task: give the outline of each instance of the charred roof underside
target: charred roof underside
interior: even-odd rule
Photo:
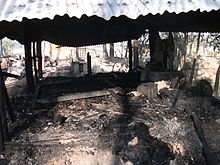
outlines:
[[[24,18],[21,22],[17,21],[7,22],[9,21],[0,21],[0,38],[8,37],[8,38],[19,41],[20,43],[24,43],[24,33],[27,28],[30,30],[31,34],[29,37],[31,41],[40,41],[45,40],[58,45],[67,46],[82,46],[91,45],[124,41],[131,39],[139,38],[142,34],[146,33],[146,29],[152,29],[160,31],[185,32],[220,32],[220,23],[218,20],[220,17],[220,10],[207,12],[201,12],[198,10],[179,14],[166,12],[161,15],[159,14],[155,15],[149,14],[145,16],[141,15],[136,19],[131,19],[125,16],[113,17],[109,20],[96,16],[89,17],[84,14],[81,18],[73,17],[70,18],[68,15],[60,16],[55,16],[52,20],[48,18],[40,19],[30,19]]]

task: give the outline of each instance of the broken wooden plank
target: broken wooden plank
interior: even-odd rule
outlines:
[[[39,103],[44,103],[42,104],[46,103],[59,102],[72,100],[81,99],[96,97],[107,95],[109,95],[112,93],[109,91],[113,91],[115,93],[121,93],[119,94],[123,93],[123,90],[121,88],[117,87],[115,88],[111,88],[103,90],[93,91],[77,93],[70,94],[62,96],[55,97],[51,98],[47,98],[39,99],[36,101]]]
[[[204,155],[207,165],[215,165],[217,164],[215,159],[214,158],[210,148],[206,141],[202,127],[201,121],[199,119],[196,115],[197,114],[193,113],[191,115],[194,125],[196,131],[200,141],[201,141],[202,145],[202,150],[203,148]]]
[[[2,72],[3,76],[6,77],[10,77],[14,78],[19,79],[19,77],[21,76],[10,73],[6,72]]]

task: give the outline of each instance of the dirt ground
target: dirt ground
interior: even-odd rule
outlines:
[[[194,97],[191,92],[187,90],[171,89],[162,90],[158,96],[150,99],[142,95],[138,96],[130,92],[135,90],[135,88],[124,86],[125,95],[113,94],[94,98],[76,100],[57,103],[43,104],[37,104],[33,107],[31,101],[28,97],[22,96],[13,99],[12,103],[18,119],[15,123],[9,123],[10,133],[12,137],[11,141],[6,143],[6,150],[0,158],[0,164],[11,165],[98,165],[143,165],[147,164],[158,165],[206,164],[202,150],[202,145],[195,131],[191,117],[192,112],[195,112],[197,116],[201,119],[207,141],[211,148],[215,158],[220,162],[220,147],[219,143],[220,137],[220,106],[219,102],[213,98],[199,97]],[[71,83],[64,81],[67,85],[60,85],[67,88],[59,88],[59,85],[47,85],[41,91],[40,97],[44,98],[50,95],[56,96],[56,92],[60,92],[71,87]],[[74,83],[71,92],[81,90]],[[110,88],[99,85],[98,90],[101,88]],[[88,83],[87,88],[81,89],[86,91],[89,87]],[[114,82],[113,84],[123,86]]]

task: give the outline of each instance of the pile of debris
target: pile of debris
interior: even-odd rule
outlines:
[[[45,164],[49,165],[72,164],[86,164],[90,165],[99,164],[123,165],[162,164],[206,164],[206,157],[203,156],[204,150],[204,146],[195,129],[191,117],[195,114],[201,119],[208,145],[212,150],[215,157],[219,159],[219,152],[220,146],[216,144],[220,138],[210,131],[210,122],[214,122],[217,129],[220,127],[219,122],[220,115],[219,111],[220,103],[211,97],[196,97],[191,90],[183,90],[167,88],[161,88],[158,94],[156,88],[162,83],[141,84],[135,92],[133,88],[115,89],[114,83],[109,82],[107,86],[100,88],[102,84],[97,88],[92,90],[101,91],[99,96],[95,96],[70,100],[59,102],[49,99],[42,104],[42,100],[49,94],[55,98],[60,98],[55,91],[48,88],[55,88],[65,96],[67,91],[72,88],[72,94],[79,92],[86,93],[86,90],[91,93],[91,87],[87,84],[81,89],[74,83],[70,81],[62,81],[62,85],[67,88],[57,88],[60,84],[58,80],[55,84],[47,84],[43,88],[48,90],[39,90],[38,101],[33,108],[31,101],[27,98],[17,98],[12,101],[18,120],[13,123],[9,123],[10,133],[13,136],[12,141],[6,143],[5,150],[0,159],[0,164]],[[82,80],[78,80],[80,85]],[[212,141],[212,136],[216,137]]]

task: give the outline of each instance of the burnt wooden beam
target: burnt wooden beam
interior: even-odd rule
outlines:
[[[202,147],[204,155],[207,165],[217,165],[216,160],[214,158],[210,148],[206,141],[202,127],[201,121],[199,119],[194,112],[193,114],[192,112],[191,117],[192,118],[194,125],[194,127],[198,136],[198,137],[202,144]]]
[[[6,77],[10,77],[14,78],[19,79],[20,76],[18,75],[13,74],[6,72],[2,72],[3,76]]]
[[[91,65],[91,57],[88,51],[87,56],[87,65],[88,75],[91,75],[92,74]]]
[[[42,58],[41,45],[41,41],[38,41],[37,44],[37,50],[38,64],[38,73],[39,79],[42,79],[43,77],[42,62]]]
[[[117,87],[118,88],[112,88],[104,90],[91,91],[87,92],[83,92],[70,94],[62,96],[55,97],[51,98],[47,98],[39,99],[36,101],[39,103],[48,103],[59,102],[72,100],[81,99],[89,98],[98,97],[106,95],[111,95],[112,91],[115,93],[121,93],[119,94],[123,93],[123,90],[121,88]]]
[[[8,131],[8,127],[7,123],[6,114],[4,103],[4,94],[3,89],[4,91],[3,84],[3,77],[1,69],[0,70],[0,117],[2,132],[3,141],[5,142],[10,140]]]
[[[131,40],[128,40],[128,44],[129,54],[129,72],[131,72],[133,68],[132,65],[133,64],[132,59],[132,45]]]
[[[32,66],[32,62],[31,47],[31,38],[30,40],[31,35],[30,30],[31,30],[30,28],[30,24],[27,20],[25,21],[24,22],[24,41],[25,57],[25,67],[27,83],[27,89],[29,94],[33,94],[35,89],[33,74]]]
[[[11,104],[8,93],[4,80],[4,76],[3,78],[4,75],[1,69],[1,64],[0,66],[0,71],[2,78],[1,76],[1,81],[2,91],[4,102],[7,108],[8,113],[10,118],[12,122],[14,122],[16,117],[15,116],[13,109],[11,105]]]
[[[3,134],[2,127],[1,118],[0,120],[0,154],[4,151],[5,147],[4,145]]]
[[[4,100],[8,113],[9,116],[12,122],[14,122],[16,118],[11,104],[10,99],[8,94],[7,89],[4,82],[2,82],[3,91],[1,92],[3,92]]]

